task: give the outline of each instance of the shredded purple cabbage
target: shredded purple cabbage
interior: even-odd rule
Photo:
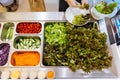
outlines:
[[[8,57],[10,49],[10,45],[7,43],[1,43],[0,46],[0,66],[2,66],[6,64],[8,60]]]

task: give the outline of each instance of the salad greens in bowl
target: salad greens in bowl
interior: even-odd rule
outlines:
[[[82,26],[86,24],[90,21],[90,13],[88,9],[89,9],[89,5],[87,5],[87,4],[83,6],[79,4],[78,7],[69,7],[66,9],[65,16],[66,20],[70,23],[76,26]]]
[[[91,15],[92,13],[93,18],[98,19],[96,20],[103,19],[105,17],[113,17],[117,12],[117,4],[118,6],[117,2],[108,2],[102,1],[100,2],[94,6],[91,10]]]
[[[97,11],[103,14],[109,14],[113,12],[115,7],[117,7],[117,2],[113,2],[109,4],[106,4],[108,3],[103,1],[101,2],[95,6],[95,7]]]

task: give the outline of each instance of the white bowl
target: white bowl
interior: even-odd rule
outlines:
[[[109,14],[103,14],[99,12],[93,7],[92,9],[91,7],[91,14],[94,19],[99,20],[104,18],[107,17],[111,18],[112,17],[117,13],[117,8],[115,8],[113,12]]]
[[[112,17],[116,14],[118,10],[117,11],[117,7],[115,7],[112,13],[108,14],[104,14],[97,11],[95,7],[92,7],[91,10],[91,14],[94,19],[99,20],[104,18],[107,17],[111,18]],[[106,2],[109,4],[111,2]]]
[[[68,22],[74,25],[76,25],[72,23],[72,21],[75,15],[80,15],[81,14],[85,15],[89,13],[89,10],[77,8],[75,7],[68,7],[65,12],[65,17]],[[78,25],[76,26],[80,26],[82,25]],[[86,21],[85,25],[87,23]]]

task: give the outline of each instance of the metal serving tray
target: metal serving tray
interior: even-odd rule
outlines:
[[[104,69],[101,71],[96,71],[98,70],[94,71],[94,70],[89,73],[87,73],[82,70],[81,69],[76,71],[77,72],[74,72],[71,70],[66,66],[46,66],[43,64],[43,61],[41,66],[41,67],[45,69],[53,69],[55,72],[55,76],[56,80],[58,78],[68,78],[66,79],[73,78],[78,78],[76,79],[83,78],[99,78],[97,77],[102,78],[106,78],[111,77],[112,78],[117,77],[116,68],[115,63],[114,65],[114,60],[112,60],[112,67],[108,68],[109,69]],[[67,22],[65,21],[49,21],[45,22],[45,24],[46,26],[46,23],[51,23],[54,22],[52,23],[57,22]],[[109,42],[107,42],[108,46],[108,50],[110,51],[110,55],[113,55],[110,48]],[[97,28],[100,29],[99,24],[98,26],[98,22],[95,21],[96,25],[97,23]],[[43,51],[42,55],[44,55],[44,48],[43,46]],[[88,23],[93,23],[94,21],[90,22]],[[44,60],[42,56],[42,60],[43,59],[42,61]],[[44,27],[45,29],[45,25]],[[44,37],[42,38],[44,39]],[[42,40],[44,41],[46,40]]]
[[[2,66],[0,67],[0,71],[10,70],[9,71],[11,72],[13,70],[24,70],[28,71],[29,74],[32,70],[40,71],[38,70],[42,70],[46,72],[44,73],[46,73],[51,70],[55,72],[55,79],[74,79],[91,78],[117,78],[118,76],[118,72],[116,68],[117,64],[115,63],[115,59],[116,57],[119,58],[117,57],[119,56],[114,56],[115,55],[112,50],[110,46],[110,45],[109,41],[107,41],[108,47],[109,52],[110,50],[110,55],[112,55],[113,57],[112,63],[112,67],[108,68],[109,69],[104,69],[101,71],[92,71],[89,73],[87,73],[81,70],[81,69],[76,71],[76,72],[71,71],[67,66],[44,66],[42,60],[43,62],[43,57],[44,41],[44,26],[46,22],[66,22],[66,19],[65,21],[63,13],[34,13],[36,14],[32,13],[28,13],[30,15],[26,15],[28,14],[26,13],[20,13],[23,14],[25,15],[21,15],[20,14],[19,12],[17,15],[14,15],[14,13],[5,13],[7,14],[0,13],[3,15],[1,16],[0,17],[1,19],[0,20],[1,22],[0,23],[3,24],[5,22],[11,22],[15,23],[14,33],[13,36],[12,40],[8,41],[1,41],[0,39],[0,43],[6,42],[4,43],[9,43],[11,47],[10,53],[7,65],[6,66]],[[11,66],[10,62],[11,56],[14,51],[38,51],[40,54],[40,65],[34,66]],[[16,36],[36,36],[36,35],[40,37],[41,39],[41,44],[40,48],[36,49],[15,49],[13,46],[13,42]],[[20,22],[40,22],[42,25],[42,32],[41,30],[40,34],[20,34],[16,33],[16,24]],[[12,14],[12,16],[14,16],[14,19],[12,19],[12,18],[8,16],[10,15]],[[47,18],[40,18],[44,16]],[[36,79],[38,79],[37,75],[35,78]],[[22,17],[18,17],[18,15],[19,15]],[[98,24],[98,29],[100,28]],[[57,15],[56,17],[53,15]],[[16,19],[15,16],[16,16],[17,16]],[[23,18],[26,17],[28,18]],[[29,80],[29,75],[28,78]],[[3,22],[2,20],[3,18]],[[110,39],[106,39],[108,40]],[[2,28],[2,25],[1,26]],[[10,80],[10,77],[9,78]]]

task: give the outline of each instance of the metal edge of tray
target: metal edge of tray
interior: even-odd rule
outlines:
[[[105,19],[99,20],[99,26],[100,26],[100,30],[101,32],[105,32],[107,36],[107,45],[108,45],[109,49],[113,58],[113,60],[112,60],[114,65],[115,70],[113,71],[116,76],[116,77],[120,77],[120,69],[118,68],[120,66],[120,64],[117,63],[120,61],[120,54],[119,53],[118,47],[117,44],[114,42],[115,40],[112,40],[113,41],[111,45],[111,40],[109,40],[113,38],[114,39],[114,36],[113,36],[114,34],[112,29],[112,25],[110,25],[111,23],[109,24],[110,21],[109,21],[110,19],[109,18],[105,18]],[[106,20],[108,20],[108,22],[106,23]],[[111,31],[109,32],[109,30]],[[109,35],[112,34],[112,35]],[[109,28],[110,27],[110,29]],[[108,19],[109,19],[109,20]],[[111,33],[110,33],[111,32]],[[110,33],[110,34],[109,33]],[[110,37],[109,36],[110,36]],[[111,36],[112,36],[112,37]]]
[[[65,12],[19,12],[13,13],[15,12],[11,12],[3,13],[5,12],[0,12],[0,21],[27,21],[25,20],[29,21],[33,20],[31,21],[40,20],[45,21],[49,21],[52,20],[50,21],[55,20],[65,20],[64,13]]]

